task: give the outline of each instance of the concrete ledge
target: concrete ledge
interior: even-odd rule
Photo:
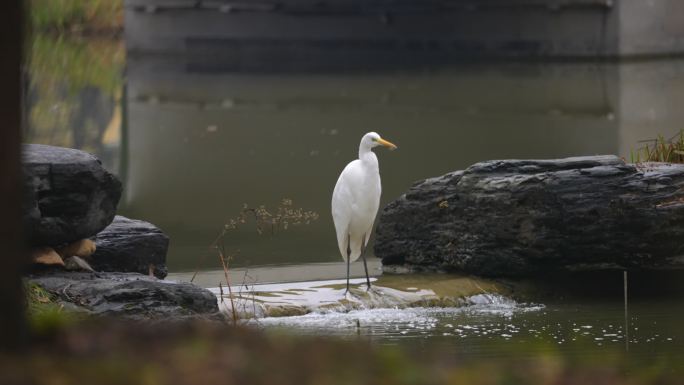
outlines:
[[[657,55],[684,55],[684,2],[677,0],[564,0],[453,1],[366,2],[356,0],[312,2],[296,0],[259,2],[128,0],[126,4],[126,31],[127,47],[131,53],[156,53],[190,55],[206,54],[214,60],[233,57],[243,67],[266,60],[274,64],[287,59],[304,66],[308,63],[337,63],[339,58],[329,57],[330,52],[343,52],[349,62],[362,62],[368,54],[374,60],[382,60],[384,51],[388,56],[386,62],[391,64],[392,52],[409,53],[426,61],[441,62],[450,58],[520,57],[529,58],[608,58]]]

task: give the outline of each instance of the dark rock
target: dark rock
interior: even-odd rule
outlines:
[[[98,271],[119,272],[136,272],[148,275],[151,265],[155,276],[162,279],[167,275],[166,258],[169,242],[169,238],[159,229],[150,223],[138,220],[134,220],[121,216],[116,216],[111,224],[93,238],[97,247],[95,253],[91,256],[90,263],[93,268]]]
[[[487,276],[512,276],[531,275],[553,271],[611,269],[647,270],[652,269],[684,269],[684,165],[654,163],[638,165],[626,164],[614,155],[550,160],[517,160],[489,161],[476,164],[467,169],[417,183],[403,196],[388,205],[381,213],[374,251],[386,267],[405,266],[415,270],[421,269],[459,271]]]
[[[189,283],[177,283],[166,281],[135,273],[100,273],[78,272],[52,272],[42,275],[28,277],[29,282],[36,284],[58,297],[60,301],[94,315],[109,315],[148,319],[205,315],[211,315],[218,312],[217,297],[209,291]]]
[[[94,156],[79,150],[42,145],[29,144],[23,146],[23,165],[27,199],[24,214],[24,220],[30,243],[35,246],[58,246],[93,236],[109,225],[114,217],[122,189],[121,184],[116,177],[103,168],[100,161]]]

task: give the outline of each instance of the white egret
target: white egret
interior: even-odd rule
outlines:
[[[379,206],[381,193],[381,183],[378,160],[372,149],[378,146],[384,146],[394,150],[397,146],[383,139],[376,132],[371,132],[364,135],[360,142],[358,159],[351,162],[346,166],[340,175],[333,192],[332,201],[332,214],[337,236],[339,249],[343,259],[347,262],[347,292],[349,292],[350,263],[362,256],[367,280],[368,290],[371,287],[365,255],[363,253],[370,237]]]

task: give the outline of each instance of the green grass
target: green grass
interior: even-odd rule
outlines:
[[[679,133],[670,139],[666,139],[661,135],[651,141],[648,141],[643,147],[631,152],[631,163],[653,162],[684,163],[684,130],[680,130]]]

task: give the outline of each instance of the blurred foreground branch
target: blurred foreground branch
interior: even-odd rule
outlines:
[[[27,259],[23,250],[21,216],[22,199],[21,190],[22,182],[20,164],[21,89],[22,39],[23,33],[22,2],[18,0],[4,0],[0,6],[0,47],[3,53],[0,62],[0,116],[2,123],[0,130],[0,245],[2,249],[3,264],[0,273],[0,347],[14,347],[21,343],[24,336],[25,322],[23,295],[20,276]]]

